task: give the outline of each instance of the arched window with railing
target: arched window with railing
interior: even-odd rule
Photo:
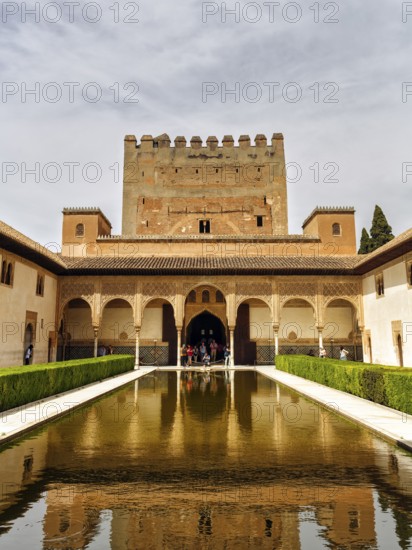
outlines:
[[[80,223],[76,225],[75,234],[76,237],[83,237],[84,235],[85,230],[84,225],[83,223]]]

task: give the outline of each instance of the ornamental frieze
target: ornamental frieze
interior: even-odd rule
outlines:
[[[323,283],[323,303],[324,305],[330,301],[335,298],[347,298],[356,303],[359,307],[360,301],[360,297],[362,292],[361,283],[359,282],[339,282],[335,283]]]
[[[156,298],[163,298],[167,300],[174,306],[176,302],[176,293],[177,289],[175,283],[157,282],[159,283],[145,283],[142,290],[143,298],[142,302],[144,307],[150,300]]]
[[[70,299],[81,298],[87,301],[91,306],[95,292],[95,287],[93,283],[66,282],[64,282],[61,287],[60,295],[61,297],[61,302],[67,303]]]
[[[113,299],[123,299],[127,301],[132,305],[133,304],[136,291],[135,284],[133,283],[102,283],[102,306]]]
[[[246,299],[251,298],[257,298],[261,299],[268,304],[269,307],[271,307],[272,295],[272,285],[269,283],[236,283],[236,304],[238,305]]]
[[[292,298],[300,298],[306,300],[314,306],[315,297],[317,292],[317,287],[316,283],[302,282],[285,282],[279,284],[278,290],[280,299],[280,304],[283,305],[287,301]]]

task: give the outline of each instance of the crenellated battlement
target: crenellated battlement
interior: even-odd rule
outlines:
[[[194,150],[203,149],[213,151],[219,148],[238,148],[243,150],[247,148],[261,148],[266,147],[275,148],[279,148],[283,139],[283,133],[273,133],[270,144],[268,146],[268,138],[263,134],[257,134],[254,139],[254,146],[249,135],[241,135],[236,145],[232,135],[227,135],[223,136],[220,146],[217,136],[209,136],[204,143],[200,136],[193,136],[189,140],[182,136],[177,136],[174,140],[174,147],[171,146],[171,138],[165,133],[159,136],[155,137],[151,135],[143,135],[138,143],[135,135],[125,135],[125,141],[128,146],[134,147],[138,150],[142,151],[157,150],[167,148]]]
[[[270,140],[263,134],[258,134],[252,139],[250,135],[241,135],[236,142],[232,135],[225,135],[219,139],[215,135],[208,136],[206,140],[197,135],[191,137],[177,136],[173,140],[165,133],[155,137],[148,134],[142,135],[139,143],[134,135],[126,135],[124,145],[123,212],[122,234],[197,234],[202,231],[213,234],[251,234],[258,230],[258,235],[287,234],[287,202],[284,145],[282,133],[274,133]]]

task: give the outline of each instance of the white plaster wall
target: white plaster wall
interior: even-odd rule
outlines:
[[[65,312],[65,331],[70,334],[72,342],[80,340],[85,341],[94,341],[94,333],[92,325],[91,309],[87,307],[83,308],[67,308]]]
[[[255,341],[273,339],[273,324],[271,320],[271,316],[269,307],[256,307],[250,306],[249,311],[250,335],[250,339]]]
[[[57,280],[54,275],[25,260],[23,261],[18,257],[0,250],[0,263],[4,256],[8,259],[14,260],[14,271],[13,286],[0,284],[0,324],[1,328],[0,349],[0,367],[22,365],[24,361],[24,342],[26,311],[37,312],[37,331],[34,344],[33,363],[47,362],[48,356],[48,346],[49,332],[55,331],[55,319]],[[36,290],[37,276],[39,272],[45,276],[43,296],[36,296]],[[43,328],[40,327],[43,321]]]
[[[118,341],[121,333],[127,333],[128,339],[135,340],[135,333],[132,308],[129,308],[106,308],[104,311],[100,334],[100,339],[105,340],[113,340]]]
[[[404,365],[412,368],[412,288],[407,286],[406,270],[404,258],[400,258],[398,262],[384,266],[379,272],[383,271],[384,281],[384,296],[377,297],[375,287],[375,271],[363,278],[363,298],[365,329],[371,331],[372,355],[373,363],[392,365],[399,365],[397,352],[397,348],[394,344],[392,333],[392,321],[401,321],[403,329],[403,351]]]
[[[143,314],[142,324],[141,328],[140,337],[141,340],[152,340],[156,339],[159,343],[162,338],[162,327],[163,311],[162,307],[146,307]]]
[[[330,307],[326,308],[324,319],[324,324],[323,339],[326,344],[329,338],[339,339],[347,339],[353,330],[353,310],[349,303],[347,307]]]
[[[313,310],[311,307],[285,307],[281,309],[280,321],[279,338],[286,340],[290,332],[292,331],[296,333],[299,339],[313,339],[317,338],[317,331],[315,327],[315,322]]]

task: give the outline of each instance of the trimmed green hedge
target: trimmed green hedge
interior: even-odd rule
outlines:
[[[133,370],[134,366],[134,357],[129,355],[112,355],[110,356],[88,359],[73,360],[62,362],[3,368],[0,369],[0,412],[79,387],[122,373]]]
[[[346,392],[406,413],[412,413],[412,369],[400,367],[381,366],[363,363],[330,359],[323,359],[307,356],[277,355],[276,360],[276,368],[281,370],[321,384],[326,386]]]

